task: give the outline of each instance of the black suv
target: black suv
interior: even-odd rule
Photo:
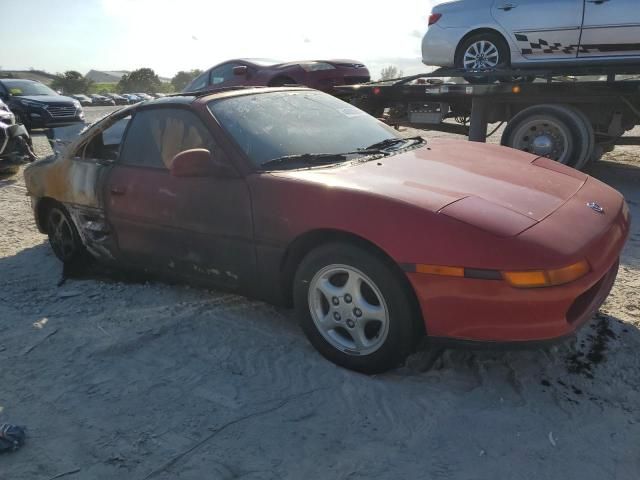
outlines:
[[[0,98],[5,102],[16,117],[16,123],[23,123],[28,130],[35,128],[45,128],[55,126],[62,126],[84,121],[84,112],[79,102],[73,98],[62,96],[43,84],[35,81],[23,79],[0,79]]]

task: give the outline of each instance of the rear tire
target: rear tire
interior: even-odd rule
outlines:
[[[582,124],[584,129],[582,133],[584,134],[583,140],[586,139],[586,148],[584,149],[583,156],[574,168],[581,170],[587,167],[587,166],[594,156],[595,150],[595,132],[592,123],[583,111],[575,107],[570,107],[576,117]]]
[[[472,71],[493,70],[510,66],[510,51],[507,43],[499,34],[491,32],[483,32],[471,36],[464,40],[458,47],[454,63],[457,68],[467,71]],[[487,83],[490,77],[476,76],[464,76],[466,81],[473,84],[482,83]]]
[[[305,334],[314,347],[327,359],[345,368],[368,374],[380,373],[398,366],[413,350],[419,337],[415,334],[417,317],[414,311],[409,293],[396,272],[379,256],[363,248],[344,243],[333,243],[316,248],[305,257],[299,266],[294,279],[293,294],[296,315]]]
[[[503,133],[501,144],[507,146],[552,159],[566,165],[577,168],[584,164],[593,150],[593,131],[588,128],[580,114],[570,106],[545,104],[529,107],[516,114],[509,122]]]

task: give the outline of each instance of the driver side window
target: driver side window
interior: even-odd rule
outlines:
[[[210,75],[210,84],[215,85],[221,85],[228,81],[232,79],[233,75],[233,68],[239,64],[232,63],[227,63],[211,70]]]
[[[185,150],[200,148],[204,148],[213,153],[216,149],[216,144],[212,136],[200,119],[188,109],[163,107],[145,110],[136,113],[128,132],[119,161],[121,164],[139,167],[163,169],[170,169],[172,160],[175,155]]]
[[[100,133],[95,136],[85,145],[82,156],[83,159],[92,159],[108,161],[113,161],[117,160],[120,150],[120,146],[129,122],[131,119],[131,114],[118,120],[112,125]]]

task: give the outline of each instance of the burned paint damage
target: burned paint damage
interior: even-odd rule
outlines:
[[[256,261],[252,239],[253,233],[249,193],[245,181],[240,178],[193,177],[173,175],[168,168],[140,168],[125,161],[115,161],[122,156],[120,146],[135,106],[105,118],[89,128],[78,126],[73,129],[56,129],[50,139],[57,155],[32,165],[24,175],[38,214],[38,203],[53,200],[64,205],[77,229],[84,245],[91,254],[100,260],[167,274],[172,277],[187,277],[197,282],[237,290],[246,290],[253,279]],[[181,142],[184,136],[176,126],[172,134],[156,145],[158,149]],[[165,100],[184,109],[190,99]],[[153,145],[145,151],[154,151]]]
[[[84,245],[91,254],[98,258],[106,260],[114,260],[115,241],[105,217],[104,210],[97,208],[86,207],[78,205],[65,204],[70,215],[79,232]]]
[[[123,116],[120,114],[105,118],[95,124],[90,136],[78,137],[88,129],[87,125],[79,124],[63,128],[52,129],[49,139],[55,154],[29,166],[24,173],[29,195],[32,197],[36,215],[38,218],[40,202],[54,200],[64,205],[70,215],[87,250],[97,258],[105,260],[114,260],[116,244],[105,216],[105,207],[104,186],[112,164],[99,159],[84,158],[86,147],[94,138]],[[42,231],[41,221],[38,223]]]

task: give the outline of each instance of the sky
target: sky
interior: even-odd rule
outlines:
[[[0,56],[0,69],[40,69],[55,73],[73,69],[85,74],[91,69],[104,70],[131,70],[142,67],[152,67],[160,76],[171,77],[179,70],[204,69],[231,58],[261,57],[285,60],[344,58],[358,60],[368,65],[375,78],[383,66],[396,65],[408,75],[427,70],[421,63],[421,39],[427,27],[427,18],[434,0],[400,0],[393,2],[386,0],[242,0],[222,2],[218,0],[0,0],[2,13],[0,19],[0,39],[3,45]]]

